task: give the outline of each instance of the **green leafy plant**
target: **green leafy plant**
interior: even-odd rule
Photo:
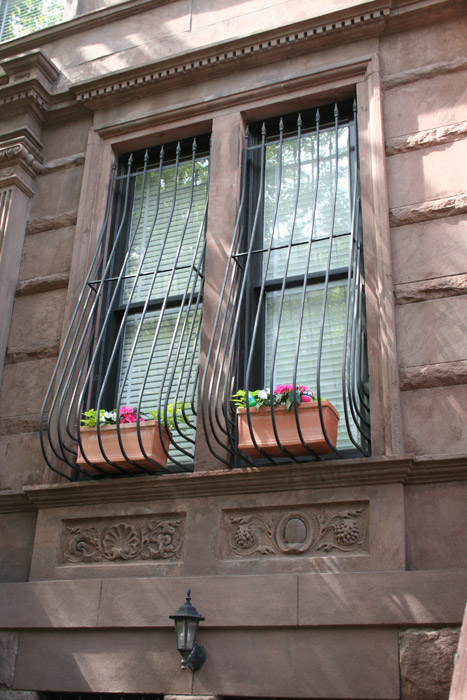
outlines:
[[[249,407],[255,407],[257,411],[263,406],[269,406],[272,404],[276,406],[284,405],[290,411],[293,405],[305,402],[317,401],[318,399],[307,386],[302,385],[294,387],[290,384],[284,385],[280,384],[275,387],[272,394],[269,388],[256,390],[248,392],[248,400],[246,390],[241,389],[231,396],[232,401],[239,409],[247,406],[247,399]]]
[[[189,403],[176,402],[168,405],[166,415],[164,411],[160,411],[161,419],[159,419],[159,410],[142,411],[139,419],[142,423],[146,420],[156,420],[167,426],[170,430],[174,430],[179,423],[188,423],[184,411],[190,407]],[[119,423],[136,423],[137,419],[136,411],[131,407],[123,406],[118,410]],[[107,411],[104,409],[100,409],[99,414],[99,424],[102,426],[113,425],[117,423],[117,410]],[[85,427],[97,427],[97,412],[94,408],[82,413],[81,424]]]
[[[190,405],[189,403],[176,402],[176,404],[172,403],[167,406],[166,417],[166,422],[165,419],[165,411],[160,412],[162,425],[166,423],[168,428],[172,430],[176,429],[176,423],[187,423],[187,419],[184,414],[184,410],[188,409]],[[145,415],[159,421],[159,411],[155,410],[145,411]]]

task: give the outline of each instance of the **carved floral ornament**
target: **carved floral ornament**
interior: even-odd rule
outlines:
[[[291,554],[298,555],[305,554],[314,556],[331,552],[335,554],[341,553],[367,552],[368,548],[366,543],[367,527],[367,508],[363,506],[358,508],[340,509],[334,512],[307,509],[281,514],[249,514],[229,516],[227,525],[230,554],[244,557],[249,556],[255,557],[260,556]]]
[[[163,560],[180,559],[184,533],[184,520],[166,519],[162,520],[150,519],[144,522],[128,521],[118,521],[94,525],[81,524],[71,525],[65,525],[62,537],[61,558],[63,564],[86,564],[121,561],[138,560]]]

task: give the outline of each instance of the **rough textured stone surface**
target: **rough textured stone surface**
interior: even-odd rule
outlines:
[[[80,153],[74,155],[68,156],[51,161],[46,163],[41,166],[41,174],[47,174],[61,170],[66,170],[78,166],[83,165],[85,158],[85,153]]]
[[[455,654],[459,638],[459,631],[454,629],[430,630],[419,630],[412,629],[404,631],[400,636],[401,700],[448,700]]]
[[[453,675],[450,692],[449,700],[464,700],[467,696],[467,607],[466,605],[460,636],[458,648],[455,658]]]
[[[422,222],[445,217],[459,215],[467,212],[467,195],[463,193],[455,195],[425,202],[421,204],[416,204],[397,207],[390,210],[390,225],[393,227]]]
[[[45,394],[56,363],[56,358],[43,359],[31,361],[26,372],[22,363],[6,365],[3,374],[3,382],[1,390],[0,416],[4,419],[14,421],[14,416],[35,416],[40,414]],[[55,334],[50,340],[57,339]]]
[[[391,229],[391,246],[394,282],[396,285],[464,274],[467,270],[467,220],[465,216],[452,216],[431,221],[397,227]]]
[[[450,61],[436,63],[429,65],[421,66],[386,77],[383,81],[383,88],[386,90],[422,79],[430,78],[440,74],[445,74],[459,71],[467,67],[467,59],[463,58],[457,58]]]
[[[53,216],[45,216],[33,219],[28,222],[26,232],[27,235],[31,235],[47,231],[58,229],[75,225],[77,218],[77,211],[73,211]]]
[[[467,384],[467,360],[462,361],[451,362],[415,367],[411,367],[401,368],[399,373],[400,379],[400,389],[404,391],[462,384]]]
[[[29,577],[30,565],[33,546],[36,518],[36,512],[11,512],[0,515],[0,530],[2,534],[0,541],[0,579],[1,583],[16,582],[26,582]]]
[[[396,305],[396,324],[399,367],[411,367],[465,360],[467,356],[467,352],[465,340],[467,331],[467,295],[434,299],[414,304]]]
[[[464,138],[467,131],[467,122],[464,122],[422,131],[405,136],[395,137],[386,140],[386,155],[389,156],[423,148],[438,146],[447,143]]]
[[[0,461],[0,489],[8,489],[17,490],[26,485],[47,484],[46,472],[50,471],[46,466],[40,450],[38,433],[28,433],[1,435],[4,426],[0,423],[0,453],[2,457]]]
[[[9,337],[9,345],[14,347],[22,344],[26,341],[29,344],[54,342],[59,339],[62,331],[63,317],[66,301],[66,290],[62,288],[30,295],[17,297],[15,302]]]
[[[78,207],[83,171],[83,166],[66,170],[54,172],[48,174],[40,175],[36,180],[36,193],[31,203],[31,217],[58,216],[62,215],[62,212],[70,212]]]
[[[68,226],[64,228],[40,232],[25,238],[19,275],[19,280],[31,280],[39,275],[45,276],[68,272],[70,268],[73,245],[75,230],[75,226]],[[50,255],[50,250],[54,250],[54,255]]]
[[[0,689],[3,685],[9,688],[13,685],[15,667],[17,650],[18,648],[18,632],[0,631]]]
[[[390,209],[422,203],[458,194],[464,194],[467,189],[467,177],[463,165],[467,158],[467,139],[451,141],[447,144],[419,150],[411,150],[394,155],[386,159],[389,205]],[[439,172],[444,175],[439,178]]]
[[[450,80],[446,78],[446,74],[440,73],[428,78],[407,83],[385,92],[383,105],[385,128],[385,135],[387,139],[400,137],[465,121],[465,97],[459,89],[459,83],[465,84],[467,77],[467,65],[465,70],[460,71]],[[423,103],[423,111],[419,108]]]
[[[44,359],[58,356],[60,344],[58,340],[47,343],[36,343],[29,345],[25,345],[9,347],[5,359],[6,364]]]
[[[401,407],[404,430],[405,452],[420,455],[464,454],[467,438],[467,423],[465,419],[465,407],[467,403],[467,385],[457,385],[401,392]]]
[[[34,691],[12,690],[0,690],[0,700],[39,700],[39,694]]]
[[[408,569],[426,570],[435,576],[435,571],[452,569],[465,570],[467,546],[467,529],[465,525],[465,505],[467,501],[467,481],[457,485],[448,484],[424,484],[406,487],[407,555]],[[467,587],[467,571],[460,582],[461,591],[466,595]]]

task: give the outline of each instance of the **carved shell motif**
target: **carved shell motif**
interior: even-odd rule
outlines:
[[[143,544],[140,530],[138,530],[134,527],[124,523],[120,523],[106,528],[102,533],[101,550],[104,557],[110,560],[120,559],[130,559],[136,556],[141,549]]]

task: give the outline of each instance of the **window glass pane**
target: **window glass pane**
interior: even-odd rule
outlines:
[[[61,21],[63,17],[64,5],[64,0],[5,0],[1,6],[1,42],[22,36],[57,23]]]
[[[196,161],[194,169],[191,162],[184,162],[178,165],[177,178],[175,165],[164,167],[160,177],[158,168],[148,172],[143,193],[143,175],[136,175],[134,201],[129,239],[133,241],[130,249],[122,300],[125,304],[130,298],[136,275],[142,263],[131,302],[144,301],[148,294],[154,299],[183,294],[193,275],[198,276],[197,290],[201,285],[201,278],[197,273],[203,252],[204,239],[202,235],[207,192],[208,170],[208,159],[204,157]],[[153,274],[156,269],[157,274],[152,290]]]
[[[342,394],[342,366],[344,353],[346,300],[347,282],[330,282],[327,299],[320,373],[320,389],[322,398],[332,402],[341,416],[338,434],[338,448],[350,446],[345,423]],[[317,368],[319,341],[323,306],[323,284],[308,288],[305,299],[299,349],[297,372],[297,383],[308,386],[316,395],[317,391]],[[280,321],[273,385],[292,383],[302,301],[302,290],[288,289],[285,293]],[[271,292],[266,295],[265,365],[264,384],[269,386],[273,355],[279,318],[280,292]]]
[[[133,314],[126,323],[122,354],[121,374],[119,390],[123,388],[122,405],[137,406],[149,363],[149,369],[141,402],[141,411],[158,410],[161,396],[163,405],[178,402],[184,404],[193,402],[196,406],[196,383],[199,348],[197,336],[201,315],[201,310],[176,309],[165,310],[160,325],[154,351],[151,358],[151,350],[160,317],[160,311],[148,312],[143,321],[139,335],[137,333],[142,314]],[[194,440],[196,420],[191,407],[186,406],[186,414],[189,419],[189,425],[180,424],[179,428]],[[193,445],[174,431],[173,436],[178,445],[193,454]],[[187,461],[188,457],[172,446],[170,454],[180,461]],[[128,365],[132,354],[131,366]]]
[[[308,272],[315,272],[326,268],[329,248],[329,236],[332,231],[334,236],[332,248],[331,268],[346,266],[348,262],[349,238],[351,226],[350,184],[349,169],[349,129],[347,125],[338,128],[338,137],[336,145],[336,129],[322,130],[317,138],[316,133],[302,135],[300,142],[297,136],[284,138],[281,149],[278,142],[266,145],[265,187],[264,196],[264,248],[268,247],[272,238],[272,246],[288,246],[289,242],[303,244],[292,248],[289,264],[286,269],[287,247],[272,252],[269,260],[264,256],[262,265],[267,266],[267,278],[271,279],[300,274],[304,274],[308,255],[308,242],[313,229],[313,244]],[[336,183],[336,162],[338,171],[337,194],[334,198]]]

